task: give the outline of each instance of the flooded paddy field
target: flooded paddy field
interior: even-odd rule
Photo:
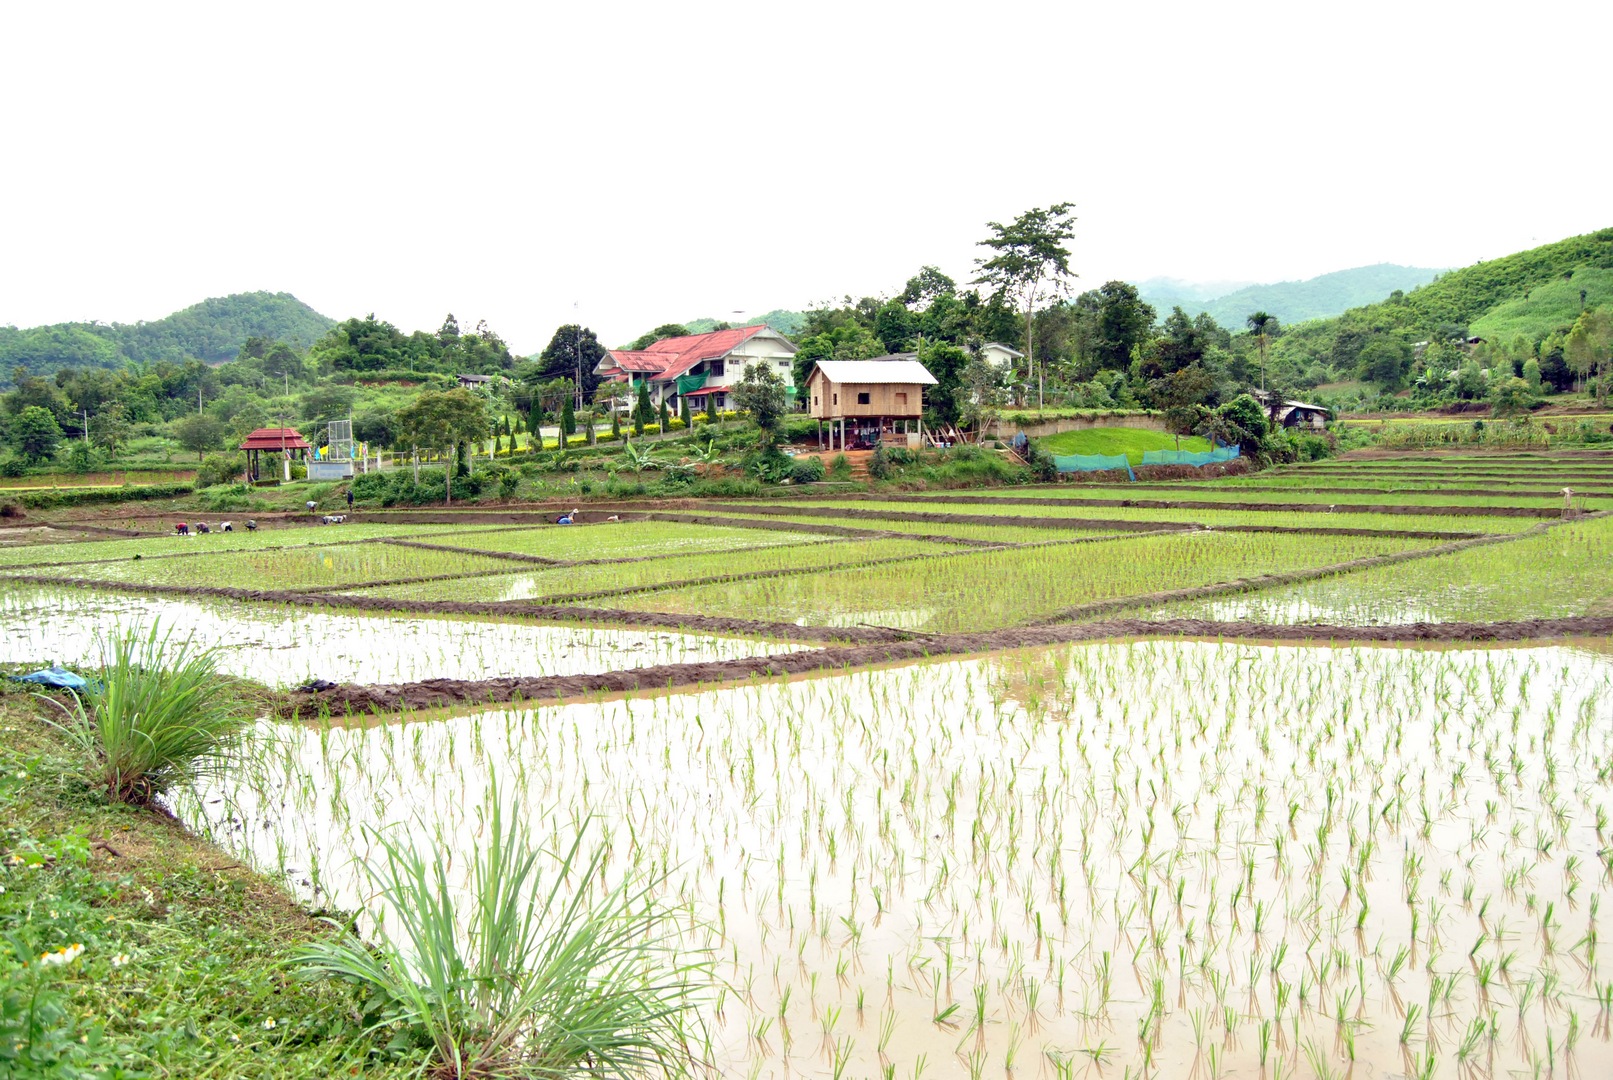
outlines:
[[[562,851],[578,833],[609,851],[607,877],[665,870],[658,898],[679,911],[682,949],[713,959],[719,977],[702,1006],[714,1070],[732,1076],[1229,1075],[1358,1076],[1605,1075],[1613,1066],[1607,1035],[1613,966],[1597,935],[1609,883],[1605,850],[1613,737],[1613,662],[1572,646],[1445,651],[1126,641],[719,690],[357,728],[263,725],[247,758],[179,811],[314,903],[375,912],[367,875],[381,830],[428,850],[466,851],[486,824],[492,791],[526,810],[546,847]]]
[[[242,535],[44,543],[38,531],[0,550],[0,663],[88,662],[116,628],[156,623],[218,650],[221,670],[281,690],[316,677],[342,686],[296,696],[304,722],[262,719],[224,771],[170,801],[180,816],[317,908],[353,913],[372,942],[399,932],[379,885],[384,838],[442,863],[457,887],[486,838],[494,799],[529,821],[546,863],[575,840],[606,857],[603,875],[564,884],[583,899],[626,879],[652,881],[655,900],[676,915],[679,954],[713,965],[694,1038],[712,1076],[783,1077],[1430,1077],[1613,1076],[1613,967],[1599,944],[1600,909],[1613,882],[1613,641],[1592,617],[1613,614],[1612,516],[1540,517],[1542,496],[1425,497],[1457,512],[1360,513],[1260,508],[1228,482],[1163,493],[1191,508],[1082,507],[1069,485],[860,499],[784,498],[652,509],[676,518],[559,527],[534,519],[431,525],[380,521]],[[574,677],[562,692],[502,696],[539,704],[492,705],[491,681]],[[1389,487],[1407,472],[1375,464],[1331,483]],[[1452,638],[1436,649],[1353,640],[1402,632]],[[395,714],[347,719],[339,706],[369,692]],[[1474,646],[1466,624],[1487,624],[1509,644]],[[1297,469],[1270,474],[1276,485],[1325,481]],[[445,684],[466,692],[435,697],[403,691]],[[1099,494],[1149,499],[1143,484]]]

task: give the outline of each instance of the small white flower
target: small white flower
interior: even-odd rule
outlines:
[[[266,1030],[273,1030],[277,1025],[276,1018],[270,1017],[263,1021],[263,1028]]]
[[[125,952],[121,952],[111,957],[111,963],[114,968],[121,968],[131,961],[130,955]]]

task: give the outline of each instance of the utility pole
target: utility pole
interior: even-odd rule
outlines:
[[[88,426],[88,413],[86,408],[80,411],[82,411],[84,419],[83,426],[83,439],[86,446],[87,447],[89,443]]]

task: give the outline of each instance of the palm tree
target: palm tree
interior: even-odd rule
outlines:
[[[1263,311],[1258,311],[1247,317],[1246,322],[1249,331],[1255,335],[1260,358],[1261,378],[1261,389],[1263,393],[1266,388],[1266,363],[1269,340],[1277,328],[1277,321],[1275,317]]]

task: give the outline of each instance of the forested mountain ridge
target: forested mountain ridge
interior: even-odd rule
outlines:
[[[1151,281],[1138,286],[1144,300],[1160,312],[1179,304],[1190,317],[1205,311],[1223,326],[1241,326],[1249,315],[1262,310],[1285,324],[1335,316],[1347,310],[1383,299],[1397,290],[1409,290],[1432,281],[1440,270],[1383,263],[1328,273],[1309,279],[1268,284],[1253,284],[1219,293],[1204,288],[1196,297],[1191,283]]]
[[[1602,294],[1613,285],[1613,232],[1611,227],[1444,273],[1427,285],[1349,310],[1338,316],[1289,327],[1273,346],[1273,357],[1300,366],[1319,362],[1341,372],[1354,370],[1364,348],[1375,339],[1390,339],[1408,347],[1424,342],[1442,343],[1469,336],[1489,322],[1523,338],[1533,348],[1553,334],[1566,334],[1583,305],[1593,307],[1613,299]]]
[[[0,379],[8,379],[17,366],[36,374],[48,374],[62,368],[118,368],[126,362],[196,359],[214,363],[235,358],[244,341],[254,337],[285,342],[300,350],[308,348],[337,323],[287,293],[254,292],[211,298],[155,321],[128,324],[72,322],[30,328],[0,327]]]

